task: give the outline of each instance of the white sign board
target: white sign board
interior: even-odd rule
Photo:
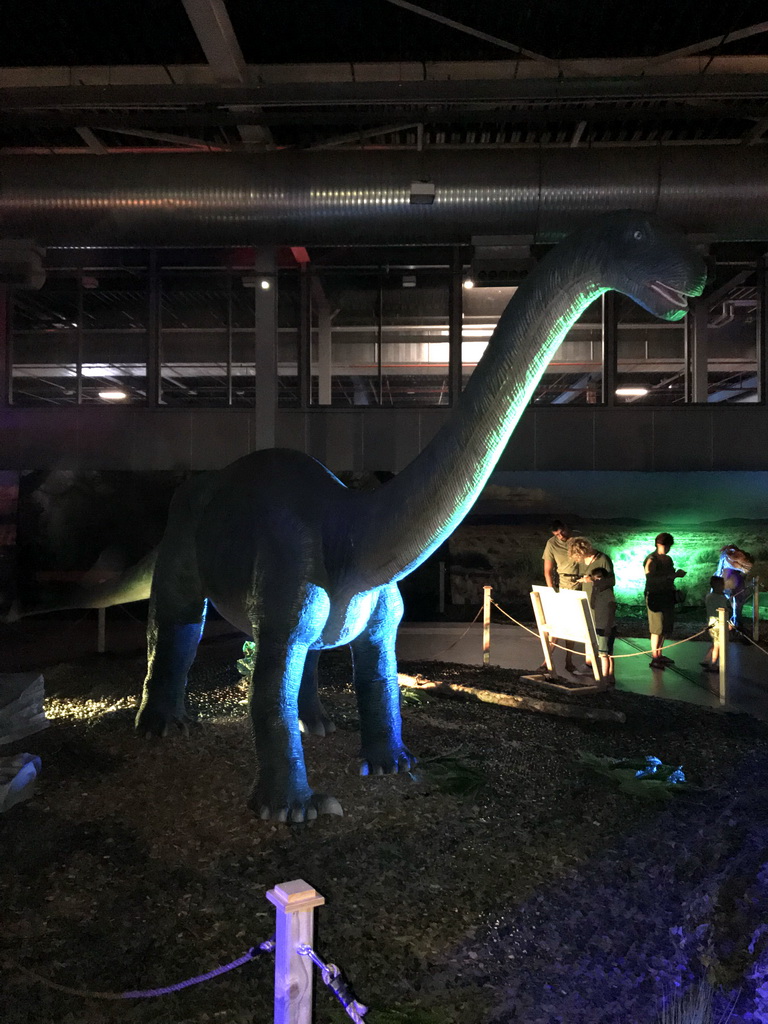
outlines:
[[[597,637],[592,612],[587,594],[581,591],[563,590],[557,592],[550,587],[533,585],[531,597],[547,666],[552,671],[550,641],[555,639],[583,643],[597,680],[601,678],[600,661],[597,644]]]

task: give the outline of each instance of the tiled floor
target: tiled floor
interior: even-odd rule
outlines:
[[[648,655],[638,653],[648,650],[648,638],[628,639],[617,639],[615,651],[617,688],[641,694],[686,701],[713,707],[721,706],[719,673],[705,673],[699,664],[710,645],[704,640],[692,640],[664,650],[676,663],[664,670],[650,669]],[[397,655],[402,659],[450,661],[478,665],[482,663],[482,628],[480,624],[406,623],[400,626]],[[768,721],[768,653],[750,644],[732,643],[729,647],[726,678],[725,705],[739,711],[745,711]],[[538,636],[532,636],[515,625],[493,623],[491,633],[490,663],[501,667],[535,670],[542,661],[542,649]],[[559,674],[565,675],[563,651],[555,650],[555,667]],[[583,659],[576,657],[576,666],[583,665]]]

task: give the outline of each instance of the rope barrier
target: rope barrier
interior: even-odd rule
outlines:
[[[539,639],[539,635],[538,631],[533,630],[521,623],[510,615],[492,599],[491,604],[511,621],[524,630]],[[687,642],[700,636],[708,631],[708,627],[704,627],[703,629],[692,635],[681,640],[671,643],[665,643],[664,648],[671,648]],[[652,650],[645,650],[627,654],[619,654],[613,655],[614,659],[634,657],[645,655],[654,655]],[[551,645],[559,649],[564,650],[571,654],[575,653],[573,651],[552,641]]]
[[[431,657],[436,658],[450,650],[463,640],[471,628],[471,626],[475,624],[483,611],[483,607],[481,605],[476,614],[465,631],[461,635],[459,638]]]
[[[751,644],[762,653],[768,657],[768,652],[750,637],[748,636],[740,630],[736,629],[735,632],[737,632],[742,639],[747,641]]]
[[[254,960],[261,953],[272,952],[275,947],[274,938],[263,942],[257,947],[251,947],[246,953],[229,963],[218,967],[204,974],[198,975],[175,984],[157,989],[129,991],[120,993],[94,991],[74,988],[58,984],[11,960],[6,961],[18,970],[50,988],[69,994],[87,998],[114,1000],[148,998],[158,997],[182,990],[188,987],[205,982]]]
[[[364,1024],[363,1017],[367,1012],[368,1008],[354,999],[348,984],[339,968],[334,964],[330,963],[326,964],[318,954],[308,945],[299,945],[296,950],[300,955],[309,957],[314,964],[319,968],[323,982],[330,989],[341,1004],[354,1024]]]

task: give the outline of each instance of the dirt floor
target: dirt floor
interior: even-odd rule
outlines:
[[[242,684],[234,667],[241,643],[225,637],[204,642],[192,671],[190,697],[202,723],[186,738],[139,742],[131,730],[144,659],[136,652],[88,657],[44,669],[51,728],[6,750],[40,753],[44,768],[36,796],[0,818],[3,970],[2,1024],[94,1024],[111,1021],[264,1024],[272,1020],[272,957],[266,955],[210,982],[161,998],[119,1001],[62,993],[27,972],[68,988],[113,993],[165,986],[229,962],[272,934],[274,914],[264,892],[279,882],[304,878],[328,901],[317,913],[316,948],[345,971],[372,1024],[653,1024],[664,997],[702,976],[739,994],[732,1024],[751,1020],[768,967],[762,924],[768,917],[768,726],[748,717],[618,692],[578,697],[537,687],[510,671],[431,663],[401,665],[402,672],[579,706],[622,711],[625,722],[594,722],[464,700],[425,698],[403,706],[404,736],[422,762],[416,776],[359,778],[357,717],[347,651],[331,652],[321,662],[324,701],[339,729],[330,738],[304,738],[310,782],[340,799],[346,814],[295,827],[257,821],[244,803],[255,771]],[[613,758],[654,756],[683,768],[691,786],[657,802],[624,792],[578,762],[580,751]],[[316,1024],[349,1019],[317,978]],[[455,764],[464,795],[443,791]]]

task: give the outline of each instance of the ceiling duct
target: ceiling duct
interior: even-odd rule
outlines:
[[[473,235],[528,235],[537,242],[552,243],[584,219],[605,210],[631,207],[659,212],[685,229],[715,240],[768,240],[768,147],[692,146],[685,147],[444,151],[279,151],[267,153],[214,153],[89,156],[47,155],[0,157],[0,232],[13,237],[33,236],[46,246],[249,245],[467,244]],[[434,202],[411,204],[413,181],[434,183]]]

